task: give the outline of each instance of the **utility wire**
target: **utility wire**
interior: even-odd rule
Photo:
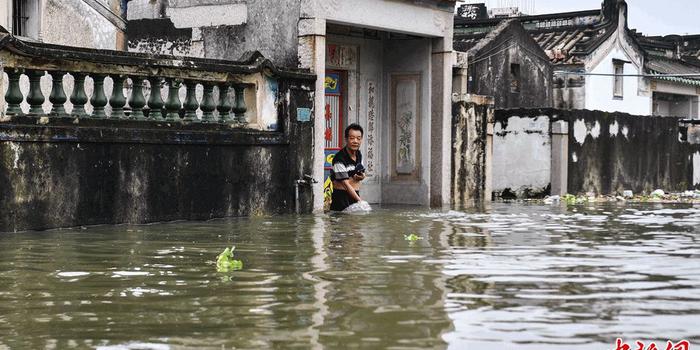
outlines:
[[[603,73],[590,73],[582,72],[560,71],[554,71],[553,73],[556,75],[568,75],[591,76],[600,76],[623,77],[647,77],[651,78],[660,77],[658,78],[667,77],[695,77],[700,78],[700,73],[672,73],[650,74],[625,74]]]

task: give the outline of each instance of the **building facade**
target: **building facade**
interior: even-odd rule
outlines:
[[[0,25],[13,35],[29,40],[53,44],[83,47],[87,48],[120,50],[125,49],[125,38],[126,22],[122,13],[122,0],[0,0]]]
[[[700,67],[697,63],[697,36],[661,38],[644,36],[628,28],[627,22],[628,14],[626,2],[621,0],[605,0],[602,9],[531,16],[516,16],[517,19],[548,56],[553,66],[553,100],[555,108],[616,111],[639,115],[679,116],[693,118],[700,118],[697,106],[700,95]],[[462,41],[467,42],[478,36],[484,36],[507,19],[499,18],[478,19],[456,18],[455,23],[455,45],[459,46]]]
[[[460,81],[464,80],[463,87],[458,87],[470,94],[490,96],[494,97],[494,107],[499,109],[506,108],[548,108],[553,106],[552,66],[547,55],[522,26],[520,22],[514,19],[509,19],[500,22],[495,28],[486,35],[460,35],[454,45],[457,52],[462,56],[467,68],[459,70],[462,76],[455,80],[458,86]],[[458,92],[457,85],[454,92]]]
[[[313,178],[322,180],[331,155],[344,145],[343,128],[351,123],[358,123],[366,129],[362,150],[368,172],[361,194],[368,202],[431,205],[447,204],[450,200],[450,135],[453,52],[452,43],[454,0],[415,1],[359,0],[351,2],[334,0],[258,0],[204,1],[184,0],[161,2],[135,0],[128,3],[128,50],[157,53],[166,53],[222,59],[237,59],[249,51],[258,50],[278,65],[306,69],[316,74],[315,103],[310,120],[314,123]],[[316,211],[323,207],[324,180],[314,187]]]

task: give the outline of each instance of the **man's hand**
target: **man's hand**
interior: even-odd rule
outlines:
[[[365,175],[364,173],[358,173],[354,175],[353,174],[353,179],[358,182],[364,180],[366,176]]]
[[[346,190],[350,196],[351,197],[357,202],[362,201],[361,197],[359,196],[353,187],[350,179],[346,179],[341,181],[344,185]]]

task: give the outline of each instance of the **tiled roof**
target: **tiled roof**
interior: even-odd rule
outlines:
[[[610,36],[617,29],[617,18],[614,11],[606,10],[604,6],[604,10],[596,10],[511,18],[507,20],[518,20],[547,55],[553,64],[581,64],[584,58]],[[652,74],[700,74],[700,35],[691,35],[645,36],[633,30],[627,31],[645,54],[645,72]],[[457,17],[455,21],[454,49],[466,52],[476,46],[505,19],[495,18],[472,20]],[[700,86],[700,78],[677,76],[675,77],[659,77],[659,79]]]
[[[645,63],[645,67],[648,72],[652,74],[700,74],[700,67],[692,65],[679,59],[661,57],[659,56],[649,55]],[[669,76],[670,77],[660,77],[659,79],[693,85],[700,86],[700,77]]]
[[[700,74],[700,35],[690,35],[682,36],[678,35],[656,36],[645,36],[632,30],[635,37],[647,54],[645,64],[646,71],[652,74]],[[676,77],[661,77],[656,79],[665,80],[700,86],[700,77],[674,76]]]
[[[649,52],[670,57],[675,56],[682,58],[692,64],[700,59],[700,34],[692,35],[645,36],[641,33],[633,32],[644,49]]]
[[[574,64],[581,63],[582,58],[603,41],[615,30],[616,26],[612,21],[606,20],[600,10],[592,10],[557,14],[530,16],[523,16],[517,18],[532,37],[540,46],[554,64]],[[473,21],[457,18],[455,22],[454,46],[456,50],[467,51],[485,37],[487,33],[495,27],[502,19],[477,20]]]

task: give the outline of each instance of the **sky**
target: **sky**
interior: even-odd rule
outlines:
[[[647,35],[688,34],[700,34],[700,20],[697,19],[700,12],[700,0],[627,0],[629,25],[630,29],[636,29]],[[488,8],[499,7],[517,6],[521,8],[534,8],[534,14],[539,14],[585,10],[600,9],[602,0],[486,0],[480,1],[472,0],[468,1],[461,1],[461,3],[486,3]]]

